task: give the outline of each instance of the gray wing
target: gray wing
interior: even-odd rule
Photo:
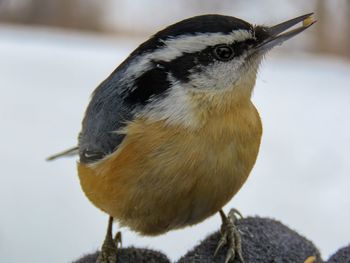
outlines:
[[[114,74],[105,80],[94,92],[84,117],[82,124],[82,129],[79,135],[78,141],[78,145],[80,160],[83,163],[89,163],[94,162],[115,151],[125,136],[116,132],[124,127],[128,121],[132,120],[133,116],[133,110],[135,106],[125,101],[118,87],[119,82],[114,80],[117,76]]]
[[[139,55],[137,48],[107,79],[100,84],[94,92],[85,114],[82,124],[82,129],[79,135],[77,148],[80,158],[81,163],[92,163],[115,151],[123,140],[124,135],[118,133],[127,123],[133,120],[135,112],[139,112],[147,105],[161,96],[166,96],[171,84],[168,78],[168,68],[160,65],[160,62],[148,61],[147,70],[135,75],[125,73],[128,67],[133,65],[132,60]],[[141,50],[153,43],[152,38],[148,41],[140,46]]]
[[[100,160],[105,156],[115,151],[125,136],[117,133],[126,123],[131,120],[133,115],[132,112],[137,105],[126,101],[117,84],[113,79],[116,75],[112,75],[100,84],[94,92],[87,108],[85,114],[82,124],[82,128],[78,138],[78,146],[71,148],[48,157],[46,160],[51,161],[63,157],[73,156],[78,154],[82,163],[91,163]]]
[[[105,85],[106,81],[95,90],[95,91],[87,109],[82,124],[82,129],[78,138],[78,147],[73,147],[48,157],[46,160],[51,161],[63,157],[73,156],[79,154],[80,160],[83,163],[91,163],[100,160],[105,156],[115,151],[125,136],[117,133],[126,123],[132,119],[132,113],[134,106],[125,102],[117,92],[117,90]]]
[[[125,74],[125,70],[130,63],[128,59],[118,67],[95,91],[86,112],[82,125],[82,130],[79,136],[79,151],[80,161],[84,163],[94,162],[115,151],[125,136],[116,132],[122,128],[134,118],[135,112],[139,112],[153,100],[166,95],[171,85],[168,79],[168,71],[166,68],[157,66],[157,63],[150,62],[150,68],[146,71],[142,72],[139,76],[129,76]]]

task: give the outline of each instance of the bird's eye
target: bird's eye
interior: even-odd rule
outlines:
[[[232,59],[234,55],[233,48],[225,44],[223,44],[215,46],[213,51],[215,58],[221,61],[228,61]]]

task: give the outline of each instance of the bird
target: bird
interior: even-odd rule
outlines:
[[[98,208],[109,215],[107,233],[97,263],[116,263],[119,243],[121,239],[120,232],[112,238],[112,224],[114,220],[142,235],[154,236],[199,223],[218,212],[222,218],[221,237],[215,253],[227,245],[226,263],[237,257],[243,263],[240,235],[235,225],[236,219],[241,216],[238,210],[232,210],[226,215],[222,209],[239,190],[247,179],[257,159],[262,135],[262,123],[258,112],[251,99],[259,67],[268,51],[305,30],[315,23],[311,12],[274,26],[254,25],[236,17],[214,14],[200,15],[177,22],[156,33],[134,50],[93,92],[82,122],[82,128],[78,138],[78,146],[50,158],[54,159],[65,155],[80,154],[77,166],[81,187],[87,198]]]

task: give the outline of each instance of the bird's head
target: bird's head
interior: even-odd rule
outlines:
[[[191,113],[196,108],[209,109],[212,102],[223,107],[240,100],[249,99],[254,86],[258,68],[264,54],[269,50],[303,31],[314,23],[311,19],[311,13],[290,20],[272,27],[262,26],[256,26],[237,18],[219,15],[206,15],[189,18],[172,25],[157,33],[147,41],[140,45],[114,73],[117,77],[119,85],[123,87],[121,92],[124,99],[131,104],[143,106],[137,108],[138,114],[157,119],[163,119],[174,123],[179,122],[190,125],[194,122]],[[303,25],[292,30],[286,30],[303,21]],[[111,80],[115,79],[112,73]]]

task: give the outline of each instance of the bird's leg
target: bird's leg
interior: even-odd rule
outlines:
[[[120,243],[121,246],[122,241],[121,237],[121,233],[119,232],[115,235],[114,240],[112,236],[112,231],[113,217],[110,216],[109,218],[106,236],[99,255],[97,259],[96,263],[116,263],[117,261],[117,251]]]
[[[234,259],[237,255],[241,263],[245,263],[242,256],[242,247],[240,234],[235,224],[237,219],[237,215],[242,218],[242,216],[239,211],[235,209],[231,209],[227,216],[225,214],[221,209],[219,212],[222,220],[221,233],[221,237],[214,253],[214,257],[223,246],[227,245],[228,248],[226,256],[225,263],[227,263]]]

